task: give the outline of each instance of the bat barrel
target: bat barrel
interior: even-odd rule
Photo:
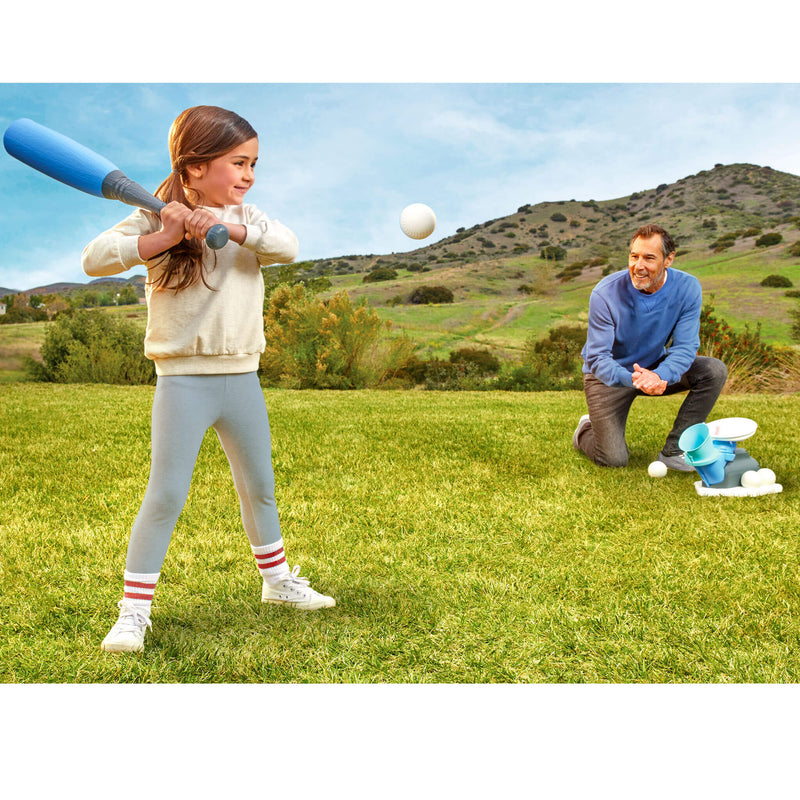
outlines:
[[[117,168],[112,162],[71,139],[29,119],[24,118],[14,121],[6,130],[3,139],[4,147],[11,156],[46,175],[81,191],[101,197],[101,186],[104,176]]]

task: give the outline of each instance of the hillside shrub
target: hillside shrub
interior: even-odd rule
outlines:
[[[265,302],[264,316],[266,347],[260,359],[260,376],[262,385],[301,389],[339,389],[372,388],[394,385],[407,360],[413,355],[416,347],[406,336],[388,338],[391,322],[382,323],[375,310],[368,306],[364,298],[355,306],[346,292],[342,291],[327,300],[319,300],[301,284],[278,287]]]
[[[423,304],[454,303],[454,296],[452,291],[446,287],[441,285],[435,285],[433,286],[422,286],[415,289],[412,293],[409,299],[410,303],[415,304]]]
[[[764,287],[770,287],[791,288],[793,285],[792,281],[786,276],[775,274],[770,274],[761,281],[760,285]]]
[[[550,220],[556,222],[567,222],[567,217],[563,214],[559,212],[556,212],[550,216]]]
[[[782,234],[775,232],[764,234],[757,239],[755,243],[756,247],[764,247],[779,244],[783,239]]]
[[[786,251],[789,256],[796,257],[800,256],[800,239],[792,245]]]
[[[566,257],[567,253],[566,249],[555,245],[543,246],[540,252],[540,258],[550,260],[562,260]]]
[[[155,365],[144,356],[143,347],[144,332],[133,323],[98,310],[82,311],[63,311],[54,322],[48,324],[40,351],[43,364],[31,359],[26,362],[26,371],[32,380],[63,383],[101,383],[122,385],[155,384]]]
[[[387,267],[378,267],[369,272],[363,277],[362,282],[365,283],[377,282],[391,280],[397,277],[397,272],[395,269]]]

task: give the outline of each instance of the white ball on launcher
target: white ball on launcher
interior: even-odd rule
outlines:
[[[773,470],[766,468],[762,468],[758,470],[758,475],[760,479],[762,486],[770,486],[776,482],[776,476]]]
[[[400,217],[400,224],[401,228],[406,235],[413,239],[424,239],[432,234],[436,226],[436,217],[432,209],[427,205],[420,203],[413,203],[404,208]]]
[[[756,488],[762,485],[762,477],[759,473],[759,471],[751,470],[747,470],[740,476],[740,485],[746,488]]]
[[[662,478],[666,476],[667,472],[667,465],[660,461],[654,461],[649,464],[648,469],[648,476],[655,478]]]

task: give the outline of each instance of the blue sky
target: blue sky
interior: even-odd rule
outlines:
[[[800,84],[370,83],[0,83],[0,124],[3,130],[15,119],[26,116],[63,133],[105,155],[131,177],[152,191],[169,169],[166,141],[171,120],[185,107],[202,103],[232,107],[259,131],[260,147],[257,181],[247,198],[298,233],[301,260],[356,254],[406,252],[421,245],[403,235],[397,222],[402,208],[410,202],[427,202],[437,213],[438,227],[425,245],[465,227],[514,212],[521,204],[564,199],[607,200],[676,180],[720,163],[748,162],[800,175]],[[88,281],[80,266],[80,251],[91,238],[129,213],[125,205],[85,195],[42,176],[1,151],[0,156],[0,286],[20,290],[57,281]]]

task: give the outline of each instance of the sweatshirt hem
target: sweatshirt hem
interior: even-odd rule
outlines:
[[[157,376],[211,374],[237,374],[257,371],[260,359],[260,354],[217,355],[213,356],[205,355],[181,357],[174,357],[153,359]]]

